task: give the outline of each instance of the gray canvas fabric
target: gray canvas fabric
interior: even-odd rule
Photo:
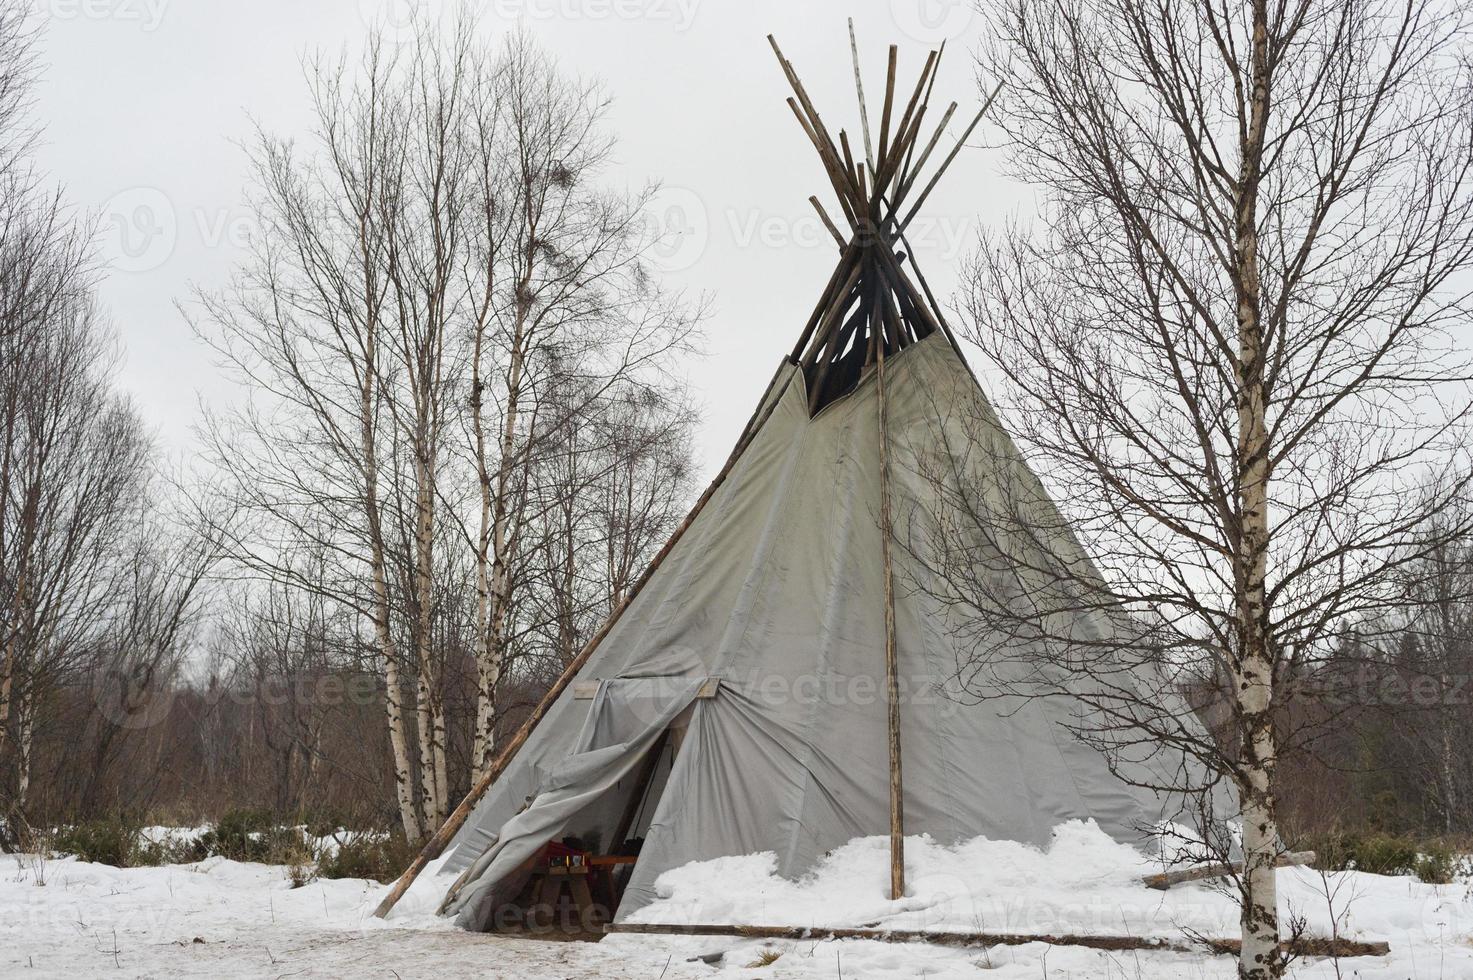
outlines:
[[[771,850],[783,875],[799,875],[841,843],[888,829],[888,780],[877,397],[873,376],[810,419],[803,382],[795,367],[786,367],[766,396],[777,405],[721,486],[578,676],[603,682],[596,699],[579,701],[567,690],[457,836],[441,874],[477,867],[452,909],[466,928],[481,928],[498,896],[495,886],[548,839],[612,825],[630,790],[628,776],[657,736],[679,716],[685,727],[618,914],[621,918],[652,901],[657,876],[688,861]],[[1062,700],[969,704],[947,695],[958,657],[944,612],[923,587],[924,568],[897,549],[896,629],[901,680],[906,830],[949,842],[982,835],[1041,844],[1064,819],[1093,817],[1111,836],[1132,841],[1158,820],[1174,815],[1175,802],[1129,785],[1110,772],[1103,757],[1065,731],[1081,708]],[[950,440],[976,437],[975,418],[992,414],[962,360],[939,333],[907,348],[886,363],[894,491],[899,508],[928,494],[918,461]],[[1036,482],[996,422],[992,464],[1006,469],[999,479]],[[722,679],[714,698],[692,700],[707,677]],[[1156,758],[1140,765],[1185,764]],[[957,418],[975,420],[965,433]]]

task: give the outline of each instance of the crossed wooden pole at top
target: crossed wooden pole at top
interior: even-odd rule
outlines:
[[[994,90],[906,209],[905,208],[959,105],[952,100],[924,144],[919,142],[945,44],[929,53],[901,113],[895,114],[898,48],[890,44],[877,143],[872,136],[852,18],[849,33],[864,155],[857,158],[847,130],[841,129],[836,143],[811,100],[799,76],[771,34],[767,37],[794,94],[785,101],[819,156],[837,200],[847,234],[814,195],[808,199],[840,249],[840,260],[794,347],[792,359],[804,369],[812,413],[837,394],[835,388],[853,384],[856,373],[938,329],[955,342],[923,278],[920,290],[901,266],[905,256],[896,254],[896,245],[989,108],[998,90]],[[842,378],[830,377],[833,366],[852,359],[852,369]]]

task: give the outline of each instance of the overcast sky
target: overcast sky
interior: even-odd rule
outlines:
[[[793,343],[837,256],[805,199],[827,187],[817,158],[784,103],[788,90],[764,36],[774,32],[830,127],[858,129],[845,19],[854,16],[872,104],[882,92],[885,44],[900,45],[900,78],[914,78],[929,46],[949,40],[933,102],[960,101],[954,132],[979,102],[972,58],[980,26],[968,3],[951,0],[763,0],[487,0],[479,5],[482,31],[493,37],[522,22],[570,73],[599,78],[614,98],[608,123],[620,142],[611,181],[637,187],[652,179],[664,185],[652,217],[677,234],[660,260],[670,284],[711,295],[707,358],[688,369],[705,417],[699,456],[707,473],[720,464],[775,366]],[[223,284],[252,228],[242,202],[247,177],[241,148],[254,120],[275,133],[299,133],[307,119],[301,59],[313,51],[356,51],[372,23],[405,24],[410,11],[444,20],[449,5],[417,0],[39,0],[47,25],[38,111],[46,128],[41,164],[64,184],[72,202],[98,216],[109,271],[101,292],[127,351],[122,380],[171,451],[188,453],[199,401],[235,397],[175,306],[193,287]],[[948,294],[983,222],[997,222],[1015,210],[1013,189],[995,178],[996,152],[968,148],[939,187],[911,232],[923,268],[937,290]]]

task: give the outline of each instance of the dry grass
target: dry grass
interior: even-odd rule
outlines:
[[[755,960],[745,965],[749,968],[760,968],[772,965],[784,954],[781,951],[769,948],[762,951]]]

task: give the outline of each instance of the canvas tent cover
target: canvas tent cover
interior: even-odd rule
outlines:
[[[597,696],[579,699],[570,685],[453,841],[441,878],[473,869],[449,910],[466,929],[483,929],[529,856],[566,833],[610,835],[639,761],[672,722],[685,728],[617,917],[650,903],[659,874],[693,860],[773,850],[782,874],[799,875],[832,849],[856,837],[886,833],[889,811],[878,405],[874,372],[811,419],[800,369],[785,363],[767,393],[756,433],[724,481],[578,675],[581,686],[597,680]],[[909,548],[895,548],[895,607],[902,722],[905,830],[948,842],[981,835],[1042,844],[1061,820],[1091,817],[1117,839],[1137,839],[1145,828],[1174,814],[1175,803],[1117,779],[1098,752],[1072,737],[1063,726],[1082,705],[1059,699],[970,703],[948,693],[960,652]],[[891,483],[898,513],[935,495],[922,459],[961,442],[985,439],[995,481],[1035,483],[954,347],[938,332],[886,360]],[[721,679],[715,697],[696,697],[707,678]],[[1157,757],[1144,765],[1181,764]]]

